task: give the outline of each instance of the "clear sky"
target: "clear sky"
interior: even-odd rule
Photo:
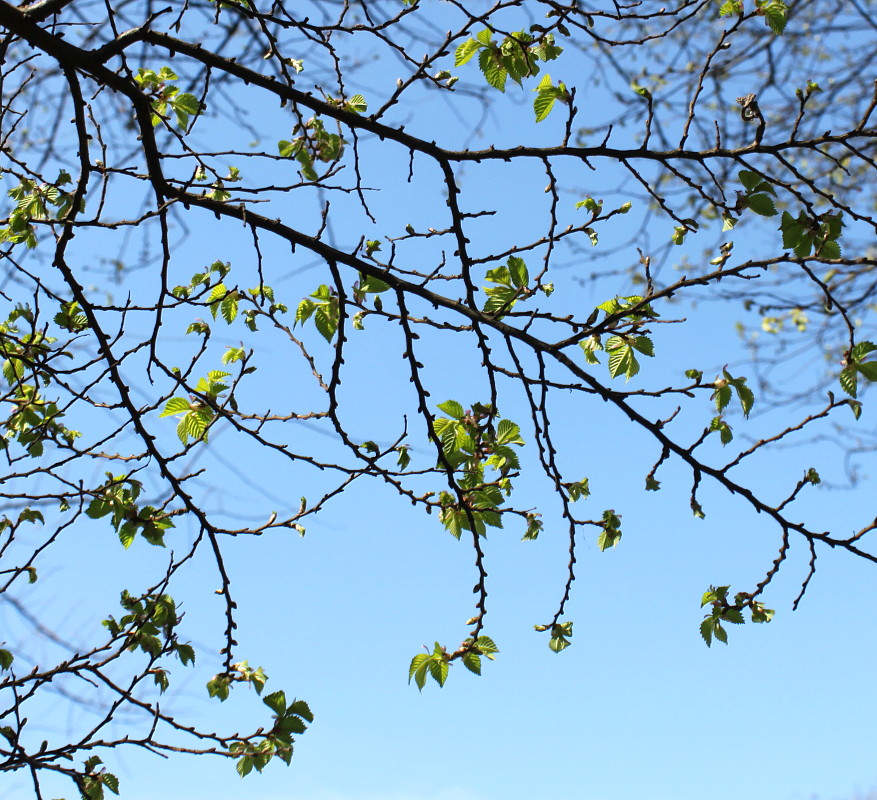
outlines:
[[[577,581],[566,615],[575,625],[571,648],[555,655],[533,625],[550,621],[564,588],[567,540],[548,483],[538,477],[533,446],[525,447],[516,498],[543,511],[545,531],[537,542],[520,542],[521,529],[491,530],[485,549],[490,579],[486,631],[501,649],[479,678],[455,664],[445,688],[430,681],[422,692],[406,682],[410,658],[437,640],[453,648],[466,636],[476,578],[471,549],[381,485],[357,482],[307,524],[304,538],[288,530],[224,542],[238,613],[238,654],[271,676],[265,692],[278,689],[308,701],[316,719],[298,740],[291,768],[275,763],[241,781],[231,761],[121,751],[103,756],[128,800],[523,800],[567,796],[585,800],[839,800],[877,790],[877,693],[872,609],[874,567],[837,552],[821,552],[816,574],[797,612],[790,608],[807,573],[809,554],[798,542],[765,600],[778,612],[771,624],[731,627],[729,645],[705,646],[698,633],[701,595],[711,584],[750,588],[763,576],[780,545],[776,529],[741,503],[705,483],[700,496],[707,519],[693,519],[689,505],[691,475],[672,460],[663,468],[661,491],[645,493],[642,481],[661,451],[610,407],[558,391],[549,408],[563,468],[590,478],[594,516],[611,507],[622,515],[624,536],[616,549],[601,554],[593,537],[580,543]],[[56,544],[29,596],[16,596],[76,649],[98,639],[100,618],[115,612],[119,590],[149,583],[168,555],[140,540],[123,552],[106,524],[84,524]],[[196,644],[196,668],[175,667],[164,707],[211,730],[240,731],[269,723],[270,712],[242,685],[224,705],[207,699],[204,684],[220,667],[223,609],[215,572],[205,554],[183,570],[174,595],[185,614],[181,635]],[[207,470],[193,485],[215,518],[229,525],[297,508],[300,496],[319,497],[328,479],[271,456],[217,425],[207,446],[193,452],[192,465]],[[369,227],[354,195],[333,196],[325,240],[351,249],[359,238],[398,235],[408,222],[419,230],[442,225],[443,204],[432,165],[415,163],[415,179],[407,184],[408,152],[364,136],[360,148],[369,203],[380,224]],[[341,398],[352,437],[390,444],[415,412],[398,328],[370,317],[363,332],[352,332]],[[864,482],[850,490],[841,453],[830,443],[812,443],[753,460],[735,476],[778,500],[811,465],[835,488],[815,487],[800,502],[800,515],[835,531],[854,530],[873,507],[873,452],[856,456]],[[562,114],[534,126],[530,91],[513,88],[480,119],[478,97],[430,103],[416,93],[389,118],[450,146],[557,142],[562,135]],[[666,312],[689,321],[655,333],[655,363],[643,359],[642,386],[663,387],[694,366],[710,375],[747,358],[734,324],[758,325],[758,316],[735,305],[681,301]],[[542,235],[547,212],[542,165],[470,165],[460,172],[468,209],[496,208],[497,215],[472,221],[473,252],[483,255]],[[254,345],[259,370],[238,400],[280,411],[313,403],[314,391],[276,333],[251,336],[218,323],[203,365],[214,370],[226,346]],[[646,225],[644,240],[667,241],[672,226],[650,218],[647,204],[615,164],[569,164],[561,223],[577,220],[574,203],[588,193],[610,204],[633,200],[632,214],[601,228],[601,249],[621,245],[635,225]],[[231,262],[233,280],[253,286],[255,265],[250,234],[195,211],[173,250],[172,280],[181,284],[214,259]],[[478,355],[462,334],[424,334],[420,352],[434,402],[487,400]],[[570,249],[557,258],[551,311],[577,311],[637,288],[623,276],[590,283],[591,271],[612,266]],[[269,282],[291,308],[330,277],[323,266],[266,240],[261,243]],[[93,712],[62,694],[78,688],[62,684],[31,723],[34,732],[54,742],[87,726]],[[376,49],[378,56],[349,77],[349,91],[384,98],[407,66]],[[11,605],[0,605],[5,640],[29,636],[21,662],[38,662],[64,651],[26,626]],[[112,285],[96,270],[91,292],[150,297],[155,279],[146,260]],[[168,312],[161,330],[162,357],[185,361],[198,345],[183,335],[190,318]],[[248,115],[270,147],[290,134],[289,113],[253,102]],[[294,442],[330,461],[336,447],[323,424],[297,424]],[[319,225],[319,204],[292,196],[272,204],[308,232]],[[191,135],[245,149],[250,133],[224,119]],[[584,115],[611,120],[613,93],[594,84],[580,89]],[[109,257],[123,233],[79,236],[79,261]],[[760,411],[747,427],[738,415],[734,430],[756,436],[785,425],[785,410]],[[527,411],[519,389],[501,384],[502,415],[521,423],[528,446]],[[27,775],[3,776],[2,800],[23,800],[33,795]],[[573,76],[591,62],[571,47],[551,73]],[[174,448],[174,421],[153,416],[147,423],[167,448]],[[412,457],[428,466],[435,455],[413,422]],[[310,327],[304,334],[324,369],[333,351]],[[168,545],[182,552],[198,531],[181,521]],[[273,164],[247,173],[254,185],[272,170],[293,181],[295,167]],[[127,375],[135,392],[146,399],[151,390],[134,359]],[[705,393],[702,414],[685,420],[694,436],[713,416]],[[152,324],[132,313],[126,331],[132,337]],[[74,797],[68,785],[48,783],[47,797]],[[481,79],[471,64],[458,70],[461,85]],[[425,0],[443,26],[444,5]],[[729,78],[728,97],[746,90]],[[672,277],[674,253],[659,266]],[[875,428],[868,406],[860,424]]]

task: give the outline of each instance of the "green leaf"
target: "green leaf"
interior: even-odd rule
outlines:
[[[599,360],[596,355],[596,351],[604,349],[599,337],[593,335],[578,343],[584,352],[586,362],[589,364],[600,364]]]
[[[625,374],[627,381],[639,372],[639,364],[634,355],[634,349],[631,343],[619,336],[613,336],[606,342],[606,350],[609,354],[608,365],[610,376],[614,378]]]
[[[252,770],[254,764],[253,757],[247,755],[240,758],[236,763],[236,770],[241,777],[242,778],[249,774]]]
[[[869,341],[861,341],[854,345],[850,352],[850,356],[852,359],[857,361],[863,358],[870,353],[877,351],[877,345]]]
[[[822,259],[829,260],[835,260],[841,258],[841,247],[836,241],[826,240],[818,249],[818,254]]]
[[[856,365],[856,369],[870,382],[877,382],[877,361],[871,361],[869,362],[860,363]]]
[[[188,117],[197,114],[200,109],[200,105],[197,99],[193,95],[186,93],[174,95],[174,97],[170,102],[170,107],[174,110],[179,126],[185,129],[188,124]]]
[[[12,665],[14,661],[14,657],[11,652],[5,649],[0,649],[0,669],[4,670],[8,670]]]
[[[785,4],[782,0],[773,0],[763,4],[759,4],[760,9],[764,14],[766,21],[772,32],[776,35],[782,35],[786,26],[787,18],[787,8]]]
[[[700,623],[700,631],[701,635],[708,647],[710,647],[712,642],[714,628],[717,621],[712,617],[708,616]]]
[[[754,394],[746,384],[746,377],[734,378],[724,369],[723,374],[725,378],[735,391],[741,404],[744,416],[748,417],[754,402]]]
[[[584,200],[580,201],[575,204],[576,209],[584,208],[589,211],[597,215],[602,209],[603,202],[594,200],[591,196],[587,196]]]
[[[534,92],[537,92],[537,96],[534,100],[535,121],[538,123],[545,120],[553,108],[556,100],[564,96],[565,92],[565,88],[562,83],[557,87],[552,86],[550,75],[546,74]]]
[[[428,669],[432,677],[438,684],[442,688],[447,679],[449,671],[449,666],[448,662],[441,658],[431,657],[427,662]]]
[[[513,444],[524,445],[525,443],[520,434],[520,429],[518,425],[511,421],[503,418],[497,425],[497,437],[496,441],[500,444],[506,445]]]
[[[462,661],[465,667],[475,674],[481,676],[481,660],[479,655],[470,651],[463,654]]]
[[[284,691],[276,691],[263,698],[263,703],[273,710],[277,715],[282,716],[286,711],[287,707],[285,695]]]
[[[508,73],[502,62],[499,51],[492,48],[486,48],[481,50],[478,61],[481,70],[488,84],[499,90],[501,92],[505,92],[505,85]]]
[[[183,398],[171,398],[166,404],[164,409],[159,416],[164,417],[180,413],[188,413],[190,410],[190,402]]]
[[[574,502],[582,498],[586,498],[590,495],[588,478],[585,478],[578,482],[566,484],[565,485],[569,492],[570,500]]]
[[[437,408],[447,414],[453,419],[460,420],[464,415],[464,410],[461,404],[453,400],[449,400],[437,405]]]
[[[522,538],[525,541],[532,541],[537,539],[543,527],[542,521],[536,514],[527,514],[527,528]]]
[[[228,676],[224,675],[216,675],[206,684],[209,697],[216,697],[221,701],[225,701],[229,695],[230,680]]]
[[[711,398],[715,403],[717,411],[720,413],[726,408],[730,401],[732,394],[731,389],[726,380],[718,378],[714,384],[715,390]]]
[[[509,274],[514,285],[519,289],[526,287],[529,281],[528,271],[524,260],[518,257],[512,256],[508,259],[507,265]]]
[[[239,295],[237,291],[232,291],[227,294],[221,302],[221,313],[227,324],[232,324],[238,313],[238,307]]]
[[[653,343],[647,336],[637,336],[631,341],[631,345],[639,352],[647,356],[652,357],[654,356],[654,348]]]
[[[774,216],[778,213],[772,199],[766,194],[751,194],[746,197],[746,206],[761,216],[769,217]]]
[[[764,182],[764,178],[760,174],[747,170],[741,170],[738,174],[738,178],[748,193],[754,191]]]
[[[409,667],[409,684],[413,676],[417,685],[420,690],[424,688],[426,677],[427,663],[430,657],[426,654],[422,653],[415,656],[412,660]]]
[[[467,63],[482,46],[479,42],[471,38],[461,43],[456,49],[454,64],[455,67],[461,66]]]
[[[337,330],[338,321],[337,312],[333,313],[326,305],[319,305],[314,314],[314,323],[319,333],[330,343],[331,343]]]
[[[360,94],[354,94],[345,104],[345,109],[357,114],[364,114],[367,110],[367,104],[365,98]]]
[[[719,431],[721,443],[724,445],[728,444],[733,438],[732,428],[720,417],[714,417],[710,424],[710,431]]]

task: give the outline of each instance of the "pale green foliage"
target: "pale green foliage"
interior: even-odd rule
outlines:
[[[877,350],[877,345],[869,341],[863,341],[856,344],[845,356],[842,369],[839,378],[842,389],[853,398],[857,398],[858,384],[858,379],[860,375],[870,382],[877,382],[877,360],[866,361],[865,357]]]
[[[597,351],[603,350],[607,351],[609,373],[612,378],[624,375],[628,381],[639,372],[640,366],[635,353],[654,358],[654,346],[651,339],[641,328],[647,321],[658,316],[652,307],[640,296],[615,297],[597,306],[594,312],[605,311],[604,324],[608,321],[622,325],[627,329],[609,337],[604,345],[599,336],[591,336],[579,342],[588,364],[598,364]]]
[[[82,434],[68,428],[60,421],[65,415],[56,402],[46,399],[39,389],[51,385],[53,378],[51,371],[41,365],[48,359],[60,356],[70,357],[69,351],[55,347],[56,338],[31,327],[35,316],[29,306],[20,305],[11,311],[6,320],[0,324],[0,355],[3,359],[2,373],[11,391],[5,396],[12,406],[8,416],[2,423],[4,432],[0,442],[0,449],[8,452],[10,441],[23,447],[29,457],[36,458],[43,456],[46,444],[60,441],[70,445]],[[62,303],[61,322],[70,325],[83,323],[74,306],[68,306],[66,313]]]
[[[713,385],[715,389],[711,398],[714,402],[718,412],[722,413],[731,401],[733,388],[739,400],[744,414],[747,418],[754,403],[754,395],[747,385],[745,377],[734,378],[727,370],[723,370],[723,377],[717,378]]]
[[[190,93],[180,93],[179,87],[173,85],[169,82],[178,80],[178,76],[168,67],[162,67],[157,73],[150,69],[140,68],[134,78],[135,82],[150,100],[153,109],[152,122],[154,126],[166,119],[169,109],[173,112],[180,128],[187,130],[189,123],[189,118],[198,114],[200,110],[199,101]]]
[[[484,311],[501,317],[513,307],[519,299],[531,296],[533,291],[528,288],[529,274],[524,260],[518,257],[510,256],[505,265],[487,271],[486,280],[495,285],[483,288],[488,297],[483,307]]]
[[[320,177],[314,166],[317,161],[330,164],[340,159],[344,148],[344,141],[340,134],[327,131],[322,120],[317,117],[312,117],[302,124],[297,124],[292,131],[294,137],[291,141],[285,140],[278,141],[278,151],[282,157],[295,159],[299,162],[303,177],[309,181],[317,181]]]
[[[423,653],[414,656],[409,666],[409,683],[413,678],[419,690],[423,690],[428,676],[433,678],[442,687],[447,679],[452,659],[458,655],[464,666],[476,675],[481,675],[481,655],[493,661],[498,650],[493,640],[486,636],[480,636],[475,639],[467,639],[463,644],[458,654],[450,655],[437,641],[432,652]]]
[[[710,646],[714,638],[723,643],[727,644],[727,632],[722,623],[741,624],[745,622],[743,611],[748,608],[750,612],[752,622],[757,623],[769,622],[775,613],[772,609],[765,608],[762,602],[755,600],[754,596],[743,593],[739,593],[735,596],[733,605],[728,599],[729,586],[712,586],[702,597],[701,607],[712,605],[711,610],[705,617],[700,626],[700,632],[706,644]]]
[[[552,110],[556,101],[559,100],[565,104],[570,104],[571,96],[564,83],[559,81],[556,87],[554,86],[550,75],[546,73],[538,85],[533,91],[537,93],[534,103],[535,120],[537,123],[545,120]]]
[[[136,502],[142,490],[142,483],[125,475],[115,476],[107,472],[107,482],[92,492],[93,498],[86,510],[86,515],[95,520],[109,515],[111,522],[125,548],[130,547],[138,532],[150,544],[164,546],[164,533],[174,526],[169,514],[161,510],[148,505],[139,507]]]
[[[313,316],[314,323],[317,329],[327,342],[331,342],[337,330],[339,318],[339,306],[337,294],[333,289],[325,285],[321,285],[309,298],[305,298],[300,302],[295,315],[295,325],[303,324]]]
[[[0,230],[0,243],[7,242],[11,244],[24,243],[29,250],[37,246],[36,230],[33,221],[63,220],[71,209],[74,199],[74,193],[65,191],[59,188],[71,182],[71,176],[65,170],[61,170],[54,184],[41,183],[25,178],[16,186],[9,190],[8,194],[16,203],[8,218],[8,225]]]
[[[159,417],[178,415],[177,434],[182,444],[187,445],[189,438],[206,442],[208,437],[208,430],[216,416],[215,405],[222,394],[229,390],[229,385],[223,381],[232,374],[218,370],[208,371],[206,376],[199,379],[195,389],[195,394],[188,399],[177,397],[169,399]]]
[[[487,83],[494,88],[504,93],[508,77],[521,87],[524,79],[536,76],[540,70],[538,63],[555,60],[563,52],[563,48],[555,44],[554,34],[544,33],[537,37],[530,33],[519,31],[507,36],[501,42],[495,41],[490,30],[484,29],[474,37],[464,41],[456,48],[454,66],[458,67],[467,64],[477,52],[479,68]],[[568,104],[569,94],[564,84],[560,81],[556,87],[552,85],[550,76],[546,76],[535,90],[538,94],[534,104],[537,123],[548,117],[556,99]]]
[[[434,420],[433,429],[442,446],[442,456],[438,465],[461,474],[457,481],[462,496],[456,497],[449,491],[440,492],[441,509],[438,517],[449,532],[459,539],[463,530],[474,531],[480,536],[486,535],[486,526],[502,528],[502,505],[512,491],[511,475],[520,467],[517,454],[512,447],[524,445],[518,425],[506,419],[496,420],[496,411],[487,406],[476,404],[468,412],[456,401],[450,400],[437,406],[448,415]],[[538,532],[536,522],[528,523],[527,535],[531,538]],[[495,476],[493,480],[488,480],[485,471],[488,467]]]

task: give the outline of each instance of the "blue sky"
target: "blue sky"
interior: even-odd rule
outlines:
[[[316,716],[312,729],[299,739],[291,768],[275,763],[241,781],[230,761],[117,752],[103,758],[120,779],[125,800],[239,800],[510,800],[562,796],[593,800],[840,800],[877,788],[873,620],[873,568],[841,553],[820,552],[817,574],[797,612],[790,607],[807,572],[807,548],[798,542],[765,599],[778,613],[770,625],[733,627],[729,646],[706,647],[698,634],[701,594],[712,584],[750,589],[764,574],[780,545],[775,527],[706,482],[700,493],[707,519],[693,519],[688,501],[692,477],[673,460],[661,470],[662,492],[643,493],[643,479],[661,452],[609,406],[558,391],[549,409],[563,470],[591,480],[590,516],[612,507],[622,515],[624,536],[616,550],[600,553],[595,537],[581,539],[576,583],[566,618],[575,622],[572,648],[555,655],[533,625],[550,621],[564,587],[567,541],[548,484],[538,477],[530,434],[515,498],[544,512],[545,531],[537,542],[521,542],[519,530],[492,531],[486,544],[490,596],[486,630],[501,650],[479,679],[456,664],[444,689],[429,682],[422,693],[406,683],[409,659],[437,640],[453,648],[466,636],[475,578],[471,549],[379,484],[359,481],[312,520],[303,539],[289,530],[223,542],[238,610],[238,656],[269,673],[268,688],[307,700]],[[148,584],[168,555],[139,541],[123,552],[106,525],[84,524],[58,542],[26,600],[28,608],[77,647],[97,638],[100,619],[116,610],[119,590]],[[218,521],[263,520],[319,496],[331,480],[264,452],[219,425],[191,462],[207,471],[191,485]],[[243,686],[223,705],[207,700],[204,684],[219,668],[223,618],[215,570],[205,552],[182,571],[173,593],[185,614],[181,635],[197,645],[196,668],[175,667],[164,707],[211,730],[240,731],[269,723],[270,712]],[[351,334],[341,400],[352,437],[391,443],[409,414],[413,457],[425,465],[434,458],[418,425],[398,328],[369,317],[364,332]],[[447,222],[433,166],[415,161],[415,181],[406,184],[408,153],[365,136],[362,143],[365,184],[382,188],[368,197],[379,224],[370,227],[352,195],[333,196],[327,240],[350,249],[360,237],[398,236],[408,222],[420,230]],[[536,162],[507,169],[501,164],[469,165],[460,172],[468,209],[496,208],[497,215],[472,221],[473,252],[480,256],[542,235],[547,213],[543,168]],[[682,302],[665,311],[689,322],[655,332],[655,362],[643,358],[642,386],[662,387],[693,366],[712,374],[747,357],[734,323],[759,324],[736,305]],[[452,147],[498,142],[555,143],[563,133],[560,114],[535,128],[528,93],[512,89],[472,131],[478,100],[461,100],[459,117],[420,96],[389,118]],[[255,345],[258,372],[238,395],[241,405],[299,410],[314,402],[314,389],[277,332],[250,337],[239,322],[234,329],[217,323],[202,368],[216,369],[226,346]],[[232,262],[231,281],[254,285],[255,265],[250,234],[195,210],[173,250],[172,282],[182,283],[215,259]],[[462,334],[428,333],[418,346],[434,401],[484,402],[486,387],[479,356]],[[594,172],[571,162],[565,166],[561,223],[577,221],[574,203],[588,191],[608,205],[634,199],[632,214],[600,228],[601,248],[613,248],[647,215],[647,207],[613,163]],[[779,500],[810,465],[836,486],[844,486],[843,460],[835,447],[814,444],[754,459],[734,475]],[[612,296],[635,293],[632,283],[616,277],[582,287],[581,280],[611,265],[570,250],[559,255],[551,311],[579,313]],[[839,532],[860,527],[874,501],[868,483],[853,490],[813,488],[799,502],[801,516]],[[290,308],[330,277],[312,258],[267,240],[261,243],[270,282]],[[51,696],[31,723],[35,734],[54,741],[88,725],[90,710]],[[384,56],[354,74],[369,102],[391,91],[404,66]],[[156,278],[146,262],[113,287],[95,270],[92,293],[153,297]],[[161,355],[183,364],[198,344],[183,335],[190,317],[168,312],[161,333]],[[269,145],[289,136],[290,115],[255,100],[249,112]],[[78,236],[77,257],[82,268],[121,249],[122,232]],[[310,232],[319,224],[319,204],[291,193],[269,206]],[[316,422],[277,433],[329,460],[338,448]],[[741,439],[783,426],[789,412],[778,410],[730,419]],[[193,141],[245,148],[248,133],[226,122],[194,129]],[[246,164],[246,179],[296,180],[293,164]],[[523,425],[528,415],[520,391],[501,383],[500,411]],[[712,415],[707,392],[679,424],[695,437]],[[611,92],[585,86],[586,113],[612,118]],[[425,269],[438,259],[429,239],[404,251],[413,268]],[[9,606],[0,606],[6,639],[33,635]],[[152,414],[147,424],[169,450],[175,448],[174,422]],[[4,800],[31,797],[29,782],[19,774],[5,777]],[[324,369],[334,352],[310,327],[303,335]],[[126,374],[138,396],[150,397],[141,362],[132,358]],[[182,521],[168,544],[181,553],[198,532]],[[60,651],[38,636],[28,641],[33,662]],[[555,72],[574,75],[586,62],[571,49]],[[673,225],[649,222],[646,241],[666,242]],[[132,338],[152,324],[132,313],[126,331]],[[72,797],[69,785],[48,782],[47,797]],[[459,71],[462,81],[480,79],[472,63]],[[874,467],[871,453],[859,458],[864,474]],[[130,201],[121,186],[115,196],[122,211]],[[766,235],[753,223],[740,238],[746,237]],[[729,80],[728,97],[747,88]],[[700,240],[685,252],[697,262]],[[867,406],[861,424],[874,429]],[[662,269],[672,276],[673,254]],[[722,464],[719,447],[707,451]]]

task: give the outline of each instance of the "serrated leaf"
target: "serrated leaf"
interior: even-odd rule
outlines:
[[[478,61],[481,70],[488,84],[499,90],[501,92],[505,92],[505,85],[508,73],[501,61],[498,52],[489,47],[481,50]]]
[[[520,435],[520,429],[518,425],[511,421],[506,419],[501,419],[497,426],[497,442],[504,445],[515,444],[523,445],[524,441]]]
[[[522,258],[511,256],[507,262],[509,274],[515,287],[520,288],[526,287],[529,281],[529,276],[525,261]]]
[[[164,417],[180,413],[187,413],[190,409],[189,402],[183,398],[171,398],[166,404],[164,409],[159,416]]]
[[[314,315],[314,323],[319,333],[330,343],[331,343],[337,330],[337,318],[332,314],[328,312],[326,306],[321,305],[316,308]]]
[[[442,688],[447,679],[449,671],[449,663],[442,658],[438,657],[430,657],[427,662],[427,666],[430,673],[434,680],[438,683]]]
[[[534,105],[535,122],[538,123],[544,121],[552,111],[559,94],[557,89],[553,87],[539,92],[534,100]]]
[[[848,366],[842,370],[839,376],[839,381],[842,388],[847,394],[854,398],[857,396],[857,372],[855,366]]]
[[[364,97],[360,94],[355,94],[349,99],[345,105],[346,109],[355,113],[360,114],[367,112],[367,103]]]
[[[608,365],[611,378],[624,374],[628,380],[636,375],[639,371],[639,364],[634,354],[633,347],[619,337],[614,336],[607,341],[606,348],[609,355]]]
[[[118,536],[124,548],[128,549],[136,538],[136,529],[131,523],[127,523],[122,525],[118,532]]]
[[[306,701],[300,700],[296,700],[287,708],[287,713],[295,714],[301,717],[310,723],[314,721],[314,716],[309,707]]]
[[[764,180],[760,174],[747,170],[741,170],[738,174],[738,178],[746,190],[750,192],[754,191]]]
[[[281,689],[268,695],[262,699],[264,704],[273,710],[277,715],[282,716],[286,711],[286,701],[285,694]]]
[[[850,350],[850,355],[853,360],[860,360],[870,353],[877,351],[877,345],[869,341],[860,341]]]
[[[458,420],[462,418],[464,414],[464,410],[461,404],[453,400],[449,400],[437,405],[437,408],[447,414],[453,419]]]
[[[242,756],[236,763],[236,770],[242,778],[249,774],[252,770],[254,764],[252,756]]]
[[[734,624],[744,624],[745,621],[742,612],[736,608],[728,608],[722,612],[721,619]]]
[[[787,10],[785,5],[781,0],[778,2],[772,2],[760,8],[764,14],[766,21],[772,32],[776,35],[783,35],[787,20],[786,14]]]
[[[841,258],[841,248],[838,242],[831,240],[827,240],[820,246],[818,256],[827,260],[835,260]]]
[[[747,207],[759,215],[767,217],[775,216],[778,212],[771,197],[766,194],[759,193],[749,195],[745,198]]]
[[[475,674],[481,676],[481,660],[479,655],[470,651],[466,653],[462,656],[462,661],[465,667]]]
[[[731,389],[726,381],[717,381],[715,390],[712,397],[716,407],[717,411],[721,413],[725,409],[729,403],[732,395]]]
[[[425,677],[426,662],[429,658],[428,654],[422,653],[421,654],[415,655],[410,663],[409,670],[409,684],[413,676],[416,680],[416,675],[421,669],[424,671],[424,681]],[[417,684],[419,688],[423,689],[423,682],[417,679]]]
[[[231,324],[235,319],[238,313],[238,293],[234,291],[228,294],[221,302],[221,313],[227,324]]]
[[[711,645],[715,620],[711,617],[707,617],[700,623],[700,634],[709,648]]]
[[[647,336],[637,336],[631,342],[632,346],[639,352],[647,356],[652,357],[654,356],[654,348],[653,343]]]
[[[454,63],[455,67],[461,66],[467,63],[482,46],[474,39],[470,38],[459,45],[456,49]]]

